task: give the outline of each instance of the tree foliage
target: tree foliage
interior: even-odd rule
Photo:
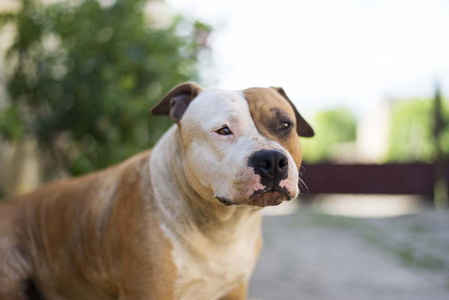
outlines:
[[[433,133],[434,123],[434,101],[430,99],[412,99],[398,102],[394,105],[391,117],[389,140],[389,146],[387,156],[387,160],[391,162],[416,161],[430,162],[434,161],[437,150]],[[449,154],[449,125],[447,122],[442,129],[441,142],[443,152],[447,155]],[[449,106],[447,102],[443,102],[442,111],[443,120],[449,120]]]
[[[64,1],[46,5],[34,0],[21,0],[23,6],[17,13],[0,15],[0,25],[11,23],[15,29],[15,39],[7,54],[9,73],[7,88],[10,100],[7,108],[0,112],[0,134],[6,139],[16,141],[27,136],[36,137],[41,149],[52,158],[50,167],[54,168],[56,164],[74,176],[110,165],[151,146],[169,125],[167,119],[150,117],[149,110],[163,93],[178,83],[188,80],[197,80],[198,53],[204,48],[204,38],[211,30],[208,25],[197,22],[190,22],[178,16],[167,28],[153,26],[152,21],[144,11],[145,0],[118,0],[107,7],[103,6],[96,0]],[[189,32],[182,36],[177,32]],[[185,30],[178,30],[182,25]]]
[[[356,140],[356,135],[357,121],[355,116],[349,109],[343,108],[338,108],[338,109],[319,111],[314,118],[313,127],[317,135],[311,139],[303,139],[301,140],[303,147],[304,157],[307,162],[315,162],[329,160],[331,154],[332,146],[340,143],[353,142]]]

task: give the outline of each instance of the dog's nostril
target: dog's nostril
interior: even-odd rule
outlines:
[[[271,162],[269,161],[264,161],[261,167],[265,169],[270,169],[271,167]]]
[[[279,165],[278,165],[280,169],[281,169],[285,168],[288,164],[288,162],[286,158],[284,158],[279,161]]]

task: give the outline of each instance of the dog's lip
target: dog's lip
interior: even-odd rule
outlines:
[[[291,200],[290,194],[285,188],[275,187],[270,187],[272,188],[267,188],[260,190],[255,191],[249,198],[248,201],[250,201],[259,196],[260,195],[267,193],[272,193],[279,192],[287,196],[287,200]]]
[[[233,201],[227,198],[218,196],[216,196],[214,197],[220,201],[220,203],[221,203],[226,206],[230,206],[236,203],[233,202]]]
[[[236,203],[230,199],[225,197],[215,196],[216,199],[222,204],[226,206],[245,204],[249,203],[253,200],[259,196],[263,194],[270,194],[280,193],[284,195],[287,201],[291,200],[292,198],[289,193],[285,188],[275,187],[270,187],[272,188],[267,188],[260,190],[255,191],[245,202],[246,203]]]
[[[269,206],[276,206],[282,203],[283,201],[290,200],[291,198],[288,192],[284,190],[278,189],[270,189],[266,191],[260,191],[256,193],[248,200],[246,204],[254,206],[262,207]]]

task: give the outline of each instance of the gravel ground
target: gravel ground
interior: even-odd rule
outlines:
[[[414,215],[386,218],[373,218],[369,219],[341,217],[319,214],[300,210],[297,214],[285,216],[266,216],[264,220],[264,246],[250,285],[249,298],[253,300],[259,299],[268,300],[296,299],[315,300],[347,300],[355,299],[371,300],[449,300],[449,214],[427,210]]]

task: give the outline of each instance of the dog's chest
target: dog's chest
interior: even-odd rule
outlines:
[[[254,268],[257,258],[256,247],[259,237],[260,231],[255,230],[250,234],[242,235],[237,237],[228,243],[216,243],[197,235],[190,238],[188,244],[175,239],[173,234],[166,227],[164,231],[171,240],[173,247],[172,254],[177,270],[178,279],[175,283],[175,289],[176,299],[188,300],[191,299],[218,299],[230,292],[240,284],[248,280]]]

